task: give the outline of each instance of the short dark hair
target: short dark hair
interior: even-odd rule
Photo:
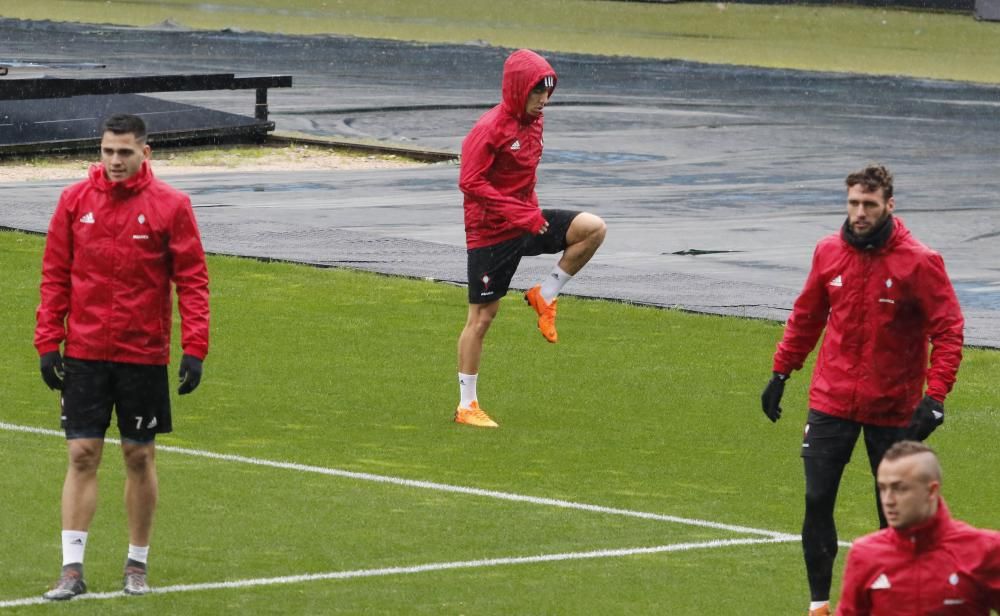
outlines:
[[[107,117],[102,124],[102,134],[106,132],[111,132],[118,135],[125,134],[133,134],[137,141],[144,142],[147,135],[147,130],[146,125],[143,119],[137,115],[121,113]]]
[[[883,191],[883,196],[887,200],[893,196],[893,175],[884,165],[878,164],[872,164],[859,171],[849,174],[845,181],[848,188],[860,184],[869,192],[874,191],[880,187]]]

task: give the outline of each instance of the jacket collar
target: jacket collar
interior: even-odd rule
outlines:
[[[107,177],[103,164],[92,164],[89,170],[88,178],[91,185],[98,190],[109,194],[115,199],[122,199],[142,191],[155,178],[148,160],[144,160],[139,169],[132,177],[120,182],[112,182]]]
[[[890,214],[884,222],[876,229],[869,234],[862,237],[854,234],[849,225],[849,219],[845,220],[841,230],[842,237],[846,243],[859,250],[866,251],[876,251],[887,245],[895,229],[895,218]]]
[[[904,529],[888,529],[897,544],[915,552],[921,552],[936,544],[947,529],[952,519],[947,506],[943,498],[939,497],[937,511],[931,518],[920,524]]]

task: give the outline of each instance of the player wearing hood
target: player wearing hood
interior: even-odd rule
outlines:
[[[468,305],[467,321],[457,344],[460,398],[454,421],[480,427],[498,427],[480,407],[477,398],[477,381],[484,339],[523,256],[562,253],[558,263],[544,280],[527,291],[524,298],[536,312],[538,329],[550,344],[558,341],[555,323],[558,295],[566,283],[589,261],[605,238],[606,224],[596,215],[574,211],[540,208],[535,190],[537,168],[543,149],[543,112],[557,84],[556,73],[544,58],[525,48],[510,54],[504,65],[501,102],[481,117],[463,141],[459,186],[464,196],[464,217],[467,243]]]

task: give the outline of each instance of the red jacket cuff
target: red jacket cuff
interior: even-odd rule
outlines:
[[[192,356],[202,361],[203,361],[207,355],[207,347],[192,347],[183,349],[183,354]]]
[[[53,344],[49,344],[41,345],[37,347],[37,351],[39,356],[52,352],[61,350],[59,344]]]
[[[933,385],[929,385],[925,391],[925,395],[930,397],[939,402],[943,404],[945,400],[947,393],[944,388]]]
[[[541,229],[546,222],[546,221],[540,210],[530,228],[530,232],[534,234],[538,234]]]

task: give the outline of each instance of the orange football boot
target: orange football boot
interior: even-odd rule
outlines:
[[[551,303],[547,303],[540,293],[541,285],[537,285],[525,293],[525,301],[535,310],[538,315],[537,325],[544,338],[551,343],[556,343],[558,339],[555,323],[558,299],[553,300]]]
[[[454,422],[477,427],[497,428],[498,424],[489,417],[479,406],[477,401],[471,401],[470,407],[466,408],[459,406],[455,412]]]

